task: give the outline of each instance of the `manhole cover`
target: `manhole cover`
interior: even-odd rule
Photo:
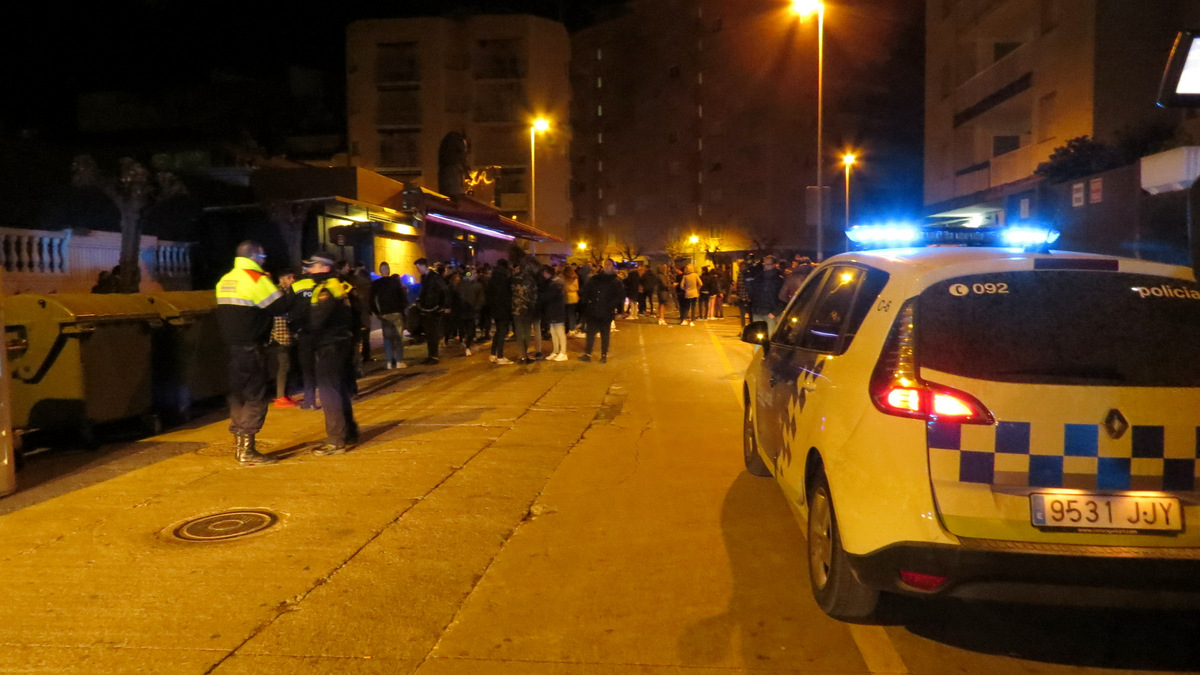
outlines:
[[[173,531],[173,535],[180,540],[203,542],[227,540],[246,536],[266,530],[276,524],[280,520],[276,514],[266,510],[256,509],[243,509],[215,514],[192,519],[176,527]]]

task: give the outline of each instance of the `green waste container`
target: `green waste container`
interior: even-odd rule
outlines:
[[[179,291],[150,294],[149,301],[156,308],[164,324],[153,336],[153,409],[171,419],[187,418],[194,402],[224,396],[228,391],[228,353],[213,312],[216,306],[215,293],[209,291]]]
[[[152,334],[164,322],[147,294],[60,294],[56,295],[20,295],[4,298],[4,318],[11,374],[12,422],[14,428],[47,432],[54,435],[75,435],[89,445],[95,444],[95,425],[140,417],[150,432],[160,428],[151,410],[152,372]]]

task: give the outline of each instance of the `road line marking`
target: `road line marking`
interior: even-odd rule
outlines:
[[[736,372],[727,354],[716,333],[710,332],[709,335],[717,350],[718,356],[727,374]],[[736,401],[739,405],[743,405],[742,384],[742,379],[729,380]]]
[[[847,624],[852,637],[870,672],[875,674],[908,675],[909,671],[883,627],[875,625]]]
[[[855,643],[870,673],[881,675],[908,675],[908,670],[890,638],[883,627],[874,625],[846,624]],[[734,368],[723,346],[715,333],[709,333],[721,362],[727,373],[734,372]],[[735,397],[739,405],[743,404],[742,379],[729,381]]]

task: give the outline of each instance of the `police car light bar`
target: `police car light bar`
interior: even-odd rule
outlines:
[[[961,246],[981,246],[1031,248],[1044,247],[1056,241],[1061,233],[1051,229],[1025,225],[1002,228],[951,226],[923,226],[890,223],[881,225],[861,225],[850,228],[846,233],[847,238],[861,249],[940,245]]]

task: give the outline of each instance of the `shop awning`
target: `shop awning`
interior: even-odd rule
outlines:
[[[474,233],[504,240],[523,239],[535,242],[559,242],[564,240],[553,235],[511,218],[502,215],[494,207],[465,196],[450,197],[422,188],[425,216],[427,220]]]

